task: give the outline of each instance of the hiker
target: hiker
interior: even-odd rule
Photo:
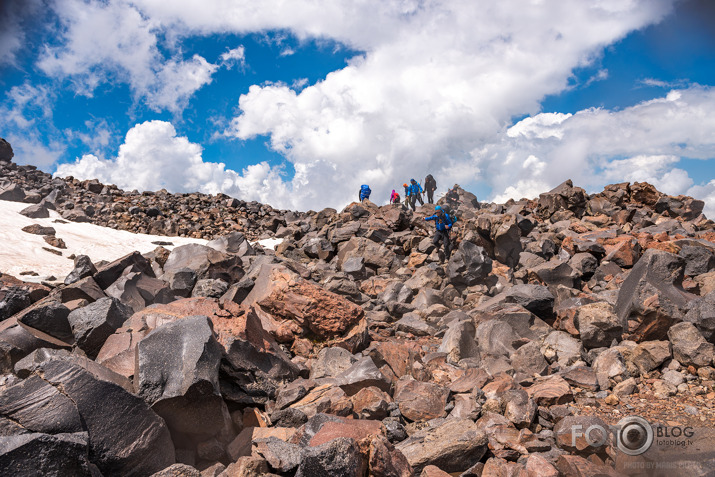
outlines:
[[[368,185],[362,185],[360,189],[359,196],[359,201],[361,202],[365,200],[365,199],[369,199],[371,192],[371,190]]]
[[[393,189],[390,198],[390,204],[399,204],[400,202],[400,197],[398,193]]]
[[[404,205],[407,206],[409,205],[409,199],[410,201],[409,194],[409,186],[407,183],[403,183],[404,191]]]
[[[433,220],[436,221],[436,231],[433,239],[433,243],[439,250],[439,243],[441,240],[444,244],[444,259],[440,257],[441,264],[445,260],[449,260],[451,252],[451,243],[449,235],[452,227],[453,221],[441,206],[436,206],[434,215],[424,218],[425,221],[429,221]]]
[[[416,202],[419,201],[421,205],[425,205],[421,195],[424,192],[421,187],[414,178],[410,180],[410,185],[408,189],[409,200],[410,198],[409,204],[413,211],[417,210],[416,209]]]
[[[433,194],[437,187],[436,181],[430,173],[425,179],[425,186],[424,188],[427,194],[428,202],[429,204],[433,204]]]
[[[449,189],[449,190],[445,196],[446,202],[449,207],[453,209],[457,208],[459,204],[459,196],[457,191],[456,190],[456,186],[455,188]]]

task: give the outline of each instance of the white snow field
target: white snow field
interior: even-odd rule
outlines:
[[[50,211],[50,218],[40,219],[29,219],[18,212],[32,204],[4,201],[0,201],[0,271],[26,281],[38,282],[53,276],[60,281],[74,268],[73,260],[66,258],[72,255],[88,255],[94,263],[103,260],[112,261],[136,250],[143,254],[156,248],[155,241],[170,242],[174,245],[164,247],[170,250],[176,246],[192,243],[206,244],[206,240],[189,238],[136,234],[86,223],[54,223],[55,219],[62,218],[54,211]],[[32,224],[53,227],[56,231],[56,237],[61,238],[66,243],[67,249],[56,249],[45,242],[42,236],[23,232],[21,228]],[[61,257],[43,249],[45,247],[63,252]],[[39,276],[19,275],[27,271],[35,271]]]

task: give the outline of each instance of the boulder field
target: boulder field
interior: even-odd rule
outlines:
[[[629,476],[619,464],[621,453],[611,437],[595,445],[573,430],[614,424],[626,415],[639,415],[654,423],[715,427],[715,224],[702,215],[702,201],[664,195],[647,183],[613,184],[591,196],[568,181],[535,199],[488,205],[460,188],[454,252],[445,262],[431,242],[434,225],[422,219],[435,210],[428,204],[412,212],[399,206],[352,203],[343,210],[291,212],[217,195],[126,192],[98,182],[56,178],[6,159],[0,162],[0,199],[27,202],[25,215],[41,217],[44,209],[56,210],[67,221],[84,221],[136,232],[204,238],[210,242],[128,255],[96,264],[85,256],[74,257],[74,270],[60,283],[33,284],[0,274],[0,468],[9,475],[138,476],[509,476]],[[715,467],[715,453],[683,454],[677,458],[704,471]],[[254,239],[282,238],[274,250],[263,249]]]

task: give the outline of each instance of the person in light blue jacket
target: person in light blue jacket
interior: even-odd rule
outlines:
[[[439,261],[449,260],[451,252],[451,248],[450,231],[454,222],[442,208],[441,206],[435,206],[435,214],[424,219],[426,221],[436,221],[436,231],[433,239],[433,243],[439,250],[439,243],[444,242],[444,260],[441,256]]]
[[[421,186],[417,183],[415,179],[411,179],[410,184],[408,188],[408,194],[410,202],[408,203],[414,212],[416,208],[416,202],[419,201],[421,206],[425,204],[422,198],[422,195],[424,192]]]

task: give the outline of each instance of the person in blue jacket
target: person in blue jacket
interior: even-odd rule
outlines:
[[[419,201],[421,206],[425,204],[422,198],[422,195],[424,192],[421,186],[417,183],[415,179],[411,179],[409,188],[408,189],[408,195],[410,200],[409,204],[414,212],[416,208],[416,202]]]
[[[434,215],[424,218],[425,221],[430,221],[434,220],[436,223],[436,231],[433,239],[433,243],[438,249],[440,241],[444,243],[444,259],[449,260],[451,252],[451,242],[449,234],[453,224],[453,220],[449,216],[442,208],[441,206],[436,206]],[[444,261],[440,256],[440,262]]]
[[[371,190],[368,185],[362,185],[359,192],[359,201],[361,202],[366,199],[369,199],[371,192]]]

